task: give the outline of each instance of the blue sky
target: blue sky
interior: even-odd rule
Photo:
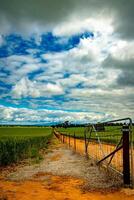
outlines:
[[[111,4],[104,0],[102,4],[105,8],[103,13],[101,6],[97,4],[92,5],[91,0],[88,0],[89,4],[81,4],[78,0],[75,9],[67,10],[66,18],[62,12],[67,5],[65,2],[57,1],[59,6],[62,8],[60,12],[56,4],[52,6],[47,0],[44,4],[49,11],[44,14],[42,7],[42,0],[38,5],[35,0],[29,12],[29,7],[24,4],[20,5],[14,0],[14,7],[10,7],[10,1],[6,0],[7,4],[1,2],[0,23],[1,27],[0,36],[0,110],[1,114],[0,119],[0,123],[23,124],[47,124],[63,122],[67,120],[74,123],[83,123],[103,121],[125,117],[130,117],[134,119],[133,111],[134,107],[134,70],[133,66],[134,56],[134,39],[131,34],[127,32],[127,17],[132,29],[131,20],[131,8],[126,8],[121,0],[118,6],[114,1],[111,8]],[[122,22],[121,15],[125,15],[126,21]],[[36,16],[33,15],[33,11],[38,11]],[[94,14],[89,5],[93,6]],[[123,13],[119,10],[122,5]],[[89,7],[91,12],[86,12]],[[124,27],[124,35],[121,33]],[[69,0],[70,9],[72,4]],[[56,13],[52,12],[54,7]],[[21,14],[25,12],[25,17]],[[17,9],[20,11],[18,15]],[[106,11],[110,9],[110,13]]]

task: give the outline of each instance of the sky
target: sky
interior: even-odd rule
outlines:
[[[29,0],[25,1],[19,0],[0,0],[0,124],[43,124],[45,125],[59,123],[63,122],[67,120],[72,123],[93,123],[128,117],[134,119],[134,22],[134,1],[132,0],[108,0]]]

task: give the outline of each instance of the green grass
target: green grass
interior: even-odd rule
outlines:
[[[47,146],[47,144],[52,135],[52,129],[50,128],[30,127],[1,127],[0,130],[0,165],[8,165],[12,163],[14,163],[26,158],[31,157],[31,158],[39,156],[39,150],[42,148],[46,148]]]
[[[94,131],[93,133],[92,131],[91,138],[89,132],[87,135],[87,139],[88,138],[90,137],[91,140],[96,140],[99,138],[97,137],[98,135],[101,141],[113,144],[117,144],[119,141],[122,135],[121,129],[123,128],[120,126],[105,126],[105,131],[99,132],[97,132],[97,135]],[[76,138],[83,139],[84,139],[84,133],[85,127],[74,127],[72,128],[58,128],[58,131],[65,135],[69,135],[69,133],[71,137],[74,137],[74,131],[75,133]],[[133,128],[133,137],[134,135],[134,126]],[[134,136],[133,138],[133,143],[134,141]]]
[[[49,127],[41,128],[43,127],[0,127],[0,138],[3,137],[22,137],[26,136],[24,137],[35,136],[46,136],[46,135],[51,133],[51,128]]]

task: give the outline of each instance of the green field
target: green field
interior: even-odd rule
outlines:
[[[118,143],[122,135],[122,130],[121,132],[122,127],[120,126],[105,126],[105,131],[99,132],[96,133],[94,130],[90,136],[89,131],[88,134],[85,136],[88,138],[90,138],[90,140],[98,140],[98,135],[99,137],[99,138],[102,142],[106,142],[109,143],[114,144]],[[71,128],[58,128],[57,130],[61,133],[65,135],[69,135],[69,133],[71,137],[74,137],[74,133],[75,133],[75,137],[80,139],[84,139],[84,133],[85,127],[75,127]],[[133,137],[134,135],[134,126],[133,128]],[[134,141],[134,136],[133,138],[133,143]]]
[[[7,165],[12,163],[17,162],[23,159],[30,157],[35,157],[39,156],[39,150],[42,148],[46,148],[47,146],[47,144],[52,135],[52,130],[51,128],[31,127],[1,127],[0,130],[0,165]]]

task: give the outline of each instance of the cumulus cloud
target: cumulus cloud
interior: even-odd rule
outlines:
[[[0,63],[0,97],[2,101],[6,102],[7,107],[1,107],[2,111],[2,118],[6,121],[11,121],[13,120],[25,122],[30,119],[33,122],[44,119],[48,122],[50,121],[75,120],[84,122],[87,121],[93,121],[129,116],[134,119],[133,113],[134,105],[133,101],[134,97],[133,93],[134,89],[134,39],[133,35],[134,25],[133,21],[134,17],[133,7],[134,1],[116,0],[111,1],[103,0],[67,0],[69,1],[61,0],[38,0],[40,1],[32,0],[23,1],[15,0],[0,0],[1,5],[0,8],[0,54],[1,58]],[[16,106],[22,103],[29,105],[24,108],[18,109]],[[21,41],[17,35],[15,40],[12,34],[18,34],[21,35]],[[8,105],[13,104],[14,108]],[[39,110],[41,106],[43,110]]]
[[[40,63],[40,59],[38,58],[33,58],[32,55],[13,55],[5,58],[1,58],[0,63],[0,70],[5,72],[3,77],[1,77],[1,81],[3,81],[5,83],[14,85],[24,77],[25,77],[29,74],[39,70],[42,69],[43,69],[43,64]],[[7,76],[8,74],[8,78],[7,80]]]
[[[109,51],[109,54],[102,64],[104,68],[112,68],[119,71],[121,73],[117,74],[119,75],[117,78],[117,84],[124,87],[125,86],[134,86],[134,50],[134,41],[132,42],[121,40],[120,40],[116,42],[117,43],[113,45]]]
[[[41,123],[45,124],[52,123],[57,123],[62,122],[68,120],[71,122],[71,121],[75,123],[83,122],[84,123],[92,122],[104,120],[108,117],[112,117],[110,115],[92,112],[88,113],[89,112],[75,112],[59,110],[50,110],[44,109],[40,110],[23,108],[17,108],[0,106],[1,115],[0,120],[4,123],[11,123],[24,124],[29,122],[32,123]]]
[[[63,94],[64,92],[61,86],[57,84],[58,85],[50,83],[44,84],[46,83],[42,84],[38,82],[34,81],[33,82],[31,81],[26,77],[25,77],[23,78],[18,82],[16,84],[13,88],[12,90],[12,94],[14,98],[29,97],[34,97],[32,98],[39,97],[46,97],[50,96]]]
[[[103,34],[112,34],[113,32],[112,19],[108,18],[110,19],[103,18],[97,17],[99,18],[87,18],[83,20],[77,19],[72,19],[69,21],[68,21],[56,26],[53,31],[54,34],[60,36],[68,36],[73,35],[87,31],[92,32],[96,35],[99,32],[103,32]],[[66,26],[66,30],[65,28]],[[106,28],[107,26],[107,30]]]
[[[100,42],[96,39],[96,40],[88,38],[83,38],[85,39],[81,39],[79,45],[76,47],[68,51],[63,51],[59,53],[60,52],[46,54],[42,55],[42,58],[46,59],[48,62],[45,66],[48,68],[49,72],[55,73],[60,71],[65,72],[74,73],[78,72],[79,73],[87,73],[87,70],[90,68],[91,71],[96,69],[94,68],[99,65],[102,60],[104,60],[104,56],[105,57],[102,52],[101,46],[99,46]],[[96,45],[98,42],[98,46]]]
[[[105,59],[104,66],[109,67],[124,69],[127,65],[127,69],[133,69],[134,57],[134,41],[132,42],[125,41],[123,40],[118,40],[120,41],[116,41],[115,45],[114,43],[113,45],[109,50],[109,56]]]
[[[40,33],[40,31],[44,31],[49,30],[54,28],[52,27],[59,27],[54,30],[58,33],[64,32],[62,26],[65,22],[69,21],[76,22],[76,19],[79,19],[85,23],[85,19],[90,18],[94,19],[98,19],[106,18],[104,19],[112,18],[114,27],[116,33],[120,35],[120,37],[128,39],[133,39],[133,33],[134,27],[133,22],[134,14],[133,10],[134,4],[133,0],[129,0],[129,3],[124,0],[120,0],[116,1],[116,0],[111,1],[103,0],[82,0],[84,1],[78,0],[67,0],[69,1],[61,0],[55,0],[55,2],[51,0],[38,0],[38,2],[35,0],[29,0],[25,2],[24,1],[16,0],[11,1],[9,0],[1,0],[0,15],[0,23],[2,28],[1,31],[4,32],[12,31],[27,32],[27,33],[32,31],[35,32]],[[74,26],[70,25],[68,30],[73,31],[79,31],[77,24],[78,23],[74,23]],[[85,26],[83,25],[80,27],[85,30]],[[88,25],[92,27],[92,23]],[[60,27],[60,31],[59,30]]]

